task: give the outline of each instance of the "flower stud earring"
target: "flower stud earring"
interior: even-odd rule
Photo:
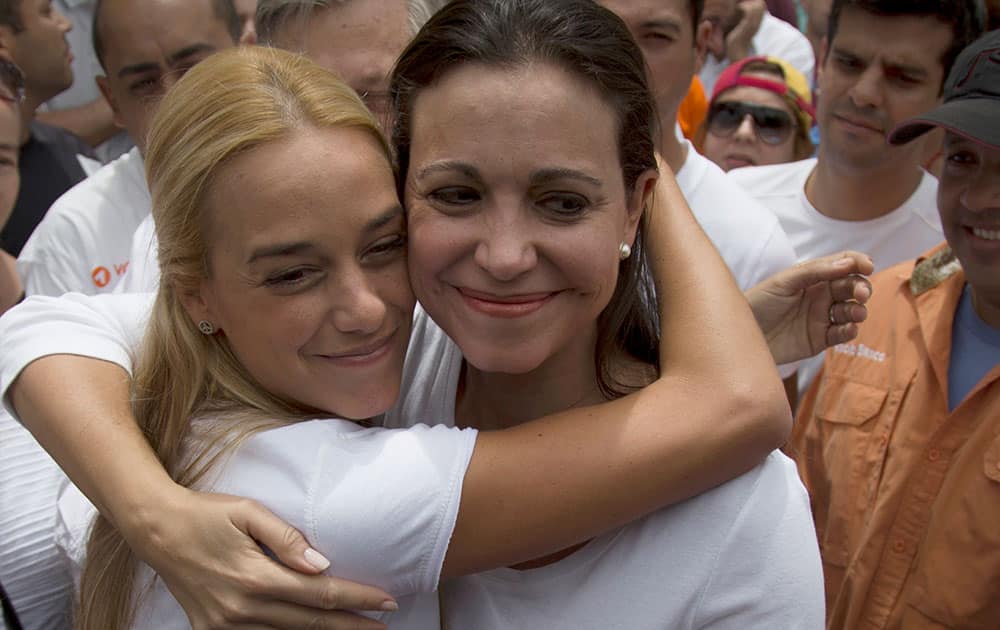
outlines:
[[[622,242],[619,247],[619,258],[623,261],[629,258],[632,252],[632,249],[630,245],[624,242]]]

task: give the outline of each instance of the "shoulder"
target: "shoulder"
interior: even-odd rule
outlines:
[[[760,199],[767,197],[781,197],[798,198],[804,189],[805,184],[816,163],[816,158],[807,159],[789,163],[739,168],[728,172],[726,176],[734,181],[754,196]]]
[[[769,13],[765,13],[758,32],[754,38],[754,47],[762,54],[773,55],[783,59],[799,69],[809,81],[815,62],[813,50],[807,38],[795,27]]]
[[[64,129],[35,120],[30,123],[31,137],[39,143],[49,146],[61,153],[77,154],[96,159],[96,156],[92,148],[76,135]]]

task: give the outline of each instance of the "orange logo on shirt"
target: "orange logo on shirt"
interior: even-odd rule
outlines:
[[[91,274],[93,282],[97,288],[103,288],[109,285],[112,278],[112,273],[106,266],[99,266],[94,268]],[[114,275],[119,278],[127,271],[129,263],[127,261],[120,264],[114,264]]]
[[[99,288],[103,288],[108,285],[111,279],[111,273],[105,266],[97,266],[92,272],[92,278],[95,285]]]

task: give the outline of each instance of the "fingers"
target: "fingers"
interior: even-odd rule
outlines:
[[[378,588],[328,576],[307,576],[293,572],[277,565],[272,562],[271,576],[256,581],[259,587],[254,590],[259,594],[274,599],[315,609],[328,610],[355,610],[391,612],[399,609],[394,600],[387,592]]]
[[[835,302],[829,308],[828,312],[831,328],[851,324],[862,323],[867,317],[867,308],[862,304],[851,302]]]
[[[207,622],[192,623],[193,630],[215,630],[223,628],[230,628],[271,630],[278,629],[297,630],[303,628],[318,630],[384,630],[386,625],[376,620],[353,613],[341,611],[318,611],[314,609],[277,602],[270,602],[248,610],[243,614],[235,614],[226,619]]]
[[[846,251],[835,254],[799,263],[765,280],[756,287],[768,293],[791,296],[819,283],[826,282],[832,283],[849,277],[870,274],[874,268],[872,261],[867,255],[858,252]],[[849,290],[847,294],[833,296],[835,300],[846,299],[855,299]],[[850,283],[840,283],[840,288],[850,288]]]
[[[273,552],[285,565],[306,574],[315,574],[323,571],[330,566],[330,561],[317,551],[312,548],[300,532],[280,519],[271,512],[254,501],[248,500],[241,502],[239,509],[233,514],[234,524],[240,529]]]
[[[830,296],[833,302],[855,302],[859,304],[865,304],[872,295],[872,286],[869,280],[863,276],[857,275],[851,275],[844,278],[840,278],[830,281]]]
[[[830,347],[840,344],[849,342],[856,338],[858,334],[858,325],[854,323],[848,323],[850,324],[836,325],[829,326],[826,333],[827,346]]]

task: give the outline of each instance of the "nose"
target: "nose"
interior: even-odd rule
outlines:
[[[72,23],[64,14],[54,7],[52,8],[55,18],[58,23],[60,29],[64,34],[70,32],[73,27]]]
[[[346,275],[341,283],[333,283],[331,289],[334,306],[332,310],[332,320],[336,329],[342,333],[361,334],[373,334],[381,329],[387,313],[387,308],[384,300],[376,290],[367,274],[360,268]]]
[[[1000,212],[1000,172],[996,169],[990,169],[982,168],[969,183],[962,194],[961,201],[964,207],[972,211],[979,212],[990,210]]]
[[[882,101],[882,87],[881,83],[880,70],[876,64],[871,64],[860,75],[849,91],[849,95],[855,105],[860,108],[881,106]]]
[[[475,249],[475,263],[500,282],[510,282],[537,265],[537,254],[533,240],[531,227],[521,211],[513,206],[506,209],[494,208],[484,213],[485,233]]]
[[[747,142],[753,142],[756,138],[756,132],[752,115],[748,113],[749,114],[745,114],[734,134],[734,138]]]

